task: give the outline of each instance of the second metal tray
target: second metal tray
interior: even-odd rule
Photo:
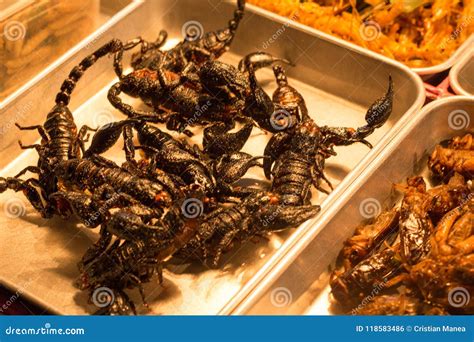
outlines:
[[[289,70],[292,85],[298,88],[306,98],[312,115],[319,124],[356,127],[364,124],[364,116],[367,106],[386,91],[388,75],[392,75],[396,91],[393,115],[387,124],[369,138],[376,147],[371,152],[362,145],[338,149],[339,155],[328,162],[327,168],[330,178],[337,187],[328,198],[313,193],[315,203],[322,203],[322,215],[337,202],[337,198],[356,180],[362,171],[381,150],[414,116],[423,103],[424,95],[421,80],[407,68],[397,63],[370,53],[353,50],[326,37],[286,28],[283,35],[268,47],[268,52],[291,60],[297,66]],[[89,230],[57,218],[47,221],[40,218],[20,194],[5,192],[0,198],[4,213],[0,218],[0,240],[5,246],[0,249],[0,282],[23,293],[56,313],[71,314],[85,314],[94,311],[93,305],[87,304],[87,295],[74,288],[73,283],[78,274],[76,264],[89,245],[97,239],[97,230]],[[21,152],[16,142],[19,136],[13,124],[17,121],[24,125],[40,124],[52,105],[61,81],[78,61],[112,38],[130,39],[140,35],[150,40],[155,39],[160,29],[168,30],[171,45],[182,38],[183,25],[192,20],[202,26],[204,31],[215,30],[224,26],[235,7],[235,2],[179,0],[139,2],[135,10],[110,24],[108,29],[93,36],[79,46],[74,54],[37,83],[0,109],[2,136],[0,142],[0,150],[7,166],[0,171],[1,176],[14,175],[25,166],[35,164],[37,159],[34,151]],[[152,310],[139,312],[153,314],[226,314],[247,295],[269,269],[267,263],[278,249],[317,222],[317,218],[297,229],[274,235],[269,240],[256,244],[248,244],[226,256],[228,264],[224,269],[212,270],[202,265],[193,264],[187,267],[171,267],[165,271],[165,281],[163,287],[154,282],[144,287]],[[113,109],[106,99],[107,90],[115,80],[111,59],[104,59],[84,75],[73,95],[71,105],[78,125],[87,124],[95,127],[124,117]],[[281,28],[281,24],[260,16],[247,12],[230,52],[222,60],[234,63],[245,54],[255,51]],[[269,136],[254,128],[253,135],[244,149],[256,155],[262,154]],[[275,88],[272,71],[266,70],[258,73],[258,78],[270,93]],[[118,161],[123,157],[123,151],[118,147],[107,156]],[[21,140],[29,143],[37,139],[37,135],[21,133]],[[262,171],[257,169],[247,176],[262,179]],[[137,291],[133,291],[133,298],[139,305],[140,301]],[[125,100],[135,106],[140,103],[124,96]],[[202,136],[197,132],[194,142],[200,144]],[[7,211],[15,205],[20,211]]]
[[[474,44],[472,44],[471,49],[465,53],[463,57],[455,64],[451,70],[449,75],[450,81],[451,86],[456,93],[460,95],[467,95],[474,96]]]
[[[313,33],[314,35],[330,37],[334,41],[344,45],[349,46],[353,49],[357,49],[363,51],[369,51],[380,56],[384,56],[353,43],[311,27],[277,14],[265,9],[261,8],[256,5],[250,5],[251,10],[256,13],[267,16],[273,20],[280,22],[284,22],[286,26],[296,27],[305,31]],[[435,75],[446,71],[450,68],[462,57],[464,53],[472,49],[474,45],[474,35],[472,35],[454,51],[452,55],[443,62],[439,64],[427,67],[410,68],[411,70],[421,76],[423,79],[427,80]]]
[[[436,144],[446,139],[473,131],[474,97],[451,97],[431,102],[390,143],[366,170],[359,176],[358,180],[349,186],[344,194],[338,198],[337,203],[319,217],[318,221],[288,249],[279,251],[282,255],[280,261],[272,266],[272,270],[263,281],[258,284],[251,295],[245,298],[233,312],[235,314],[301,314],[324,315],[339,313],[336,308],[332,307],[329,298],[330,289],[329,284],[330,269],[334,264],[344,241],[352,235],[356,227],[369,217],[386,208],[391,208],[397,199],[392,192],[393,184],[403,182],[407,177],[415,175],[428,176],[427,158]]]

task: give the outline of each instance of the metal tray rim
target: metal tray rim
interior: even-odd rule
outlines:
[[[474,95],[470,93],[463,88],[459,82],[459,76],[461,71],[467,64],[471,59],[474,59],[474,52],[467,50],[460,60],[454,65],[450,71],[449,76],[450,80],[450,84],[456,94],[461,95],[470,96]]]
[[[474,43],[474,35],[472,35],[462,44],[455,51],[447,60],[439,64],[428,67],[415,68],[411,68],[400,62],[366,48],[360,46],[354,43],[349,42],[341,38],[329,34],[309,26],[302,24],[291,19],[277,14],[252,4],[247,4],[247,7],[254,12],[267,17],[275,21],[288,23],[291,26],[333,42],[359,52],[363,52],[368,55],[375,55],[384,61],[387,60],[401,64],[415,73],[421,76],[430,76],[445,71],[455,64],[463,55],[465,51],[468,51],[469,46]]]
[[[296,234],[294,234],[295,239],[293,247],[286,244],[281,247],[278,251],[280,258],[275,263],[269,271],[253,289],[249,294],[233,307],[229,309],[229,314],[234,315],[242,315],[249,311],[253,306],[266,292],[276,280],[297,257],[306,246],[324,229],[327,224],[338,212],[340,207],[349,201],[352,196],[358,191],[357,186],[375,172],[388,155],[392,153],[406,137],[417,124],[434,110],[440,106],[451,103],[455,103],[465,101],[474,101],[473,96],[454,96],[434,101],[419,110],[406,127],[402,130],[397,132],[392,140],[376,155],[371,158],[371,163],[359,173],[358,181],[352,183],[343,190],[347,190],[337,198],[337,204],[334,204],[330,207],[320,216],[318,221],[309,229],[301,233],[296,241]]]

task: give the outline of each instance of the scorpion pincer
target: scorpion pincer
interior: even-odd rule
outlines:
[[[154,174],[157,168],[169,174],[178,177],[185,185],[193,187],[197,186],[209,197],[216,197],[237,195],[238,193],[232,189],[231,185],[241,178],[253,166],[263,166],[258,162],[258,158],[239,151],[249,137],[252,126],[247,126],[237,133],[222,134],[217,141],[220,145],[219,151],[224,154],[219,157],[212,155],[215,159],[210,158],[196,146],[192,147],[184,141],[177,140],[169,134],[141,119],[131,119],[113,123],[100,128],[93,138],[90,146],[84,156],[101,154],[114,145],[121,133],[123,132],[125,142],[124,147],[127,161],[129,165],[136,165],[135,156],[135,148],[141,148],[151,160],[147,174]],[[136,129],[140,146],[133,146],[133,129]],[[209,132],[205,132],[205,138],[209,139],[216,131]],[[206,146],[210,146],[217,143],[212,139]]]

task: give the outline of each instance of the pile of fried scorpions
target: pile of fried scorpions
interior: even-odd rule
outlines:
[[[438,185],[428,190],[424,179],[418,176],[407,179],[406,184],[398,184],[394,187],[404,195],[400,204],[382,213],[370,223],[357,228],[354,235],[346,241],[339,257],[341,267],[332,273],[331,281],[332,297],[346,309],[354,314],[379,315],[415,315],[474,314],[474,300],[470,298],[474,291],[474,195],[472,182],[474,174],[474,143],[472,134],[468,134],[463,137],[457,137],[436,146],[429,159],[428,164],[434,180]]]
[[[387,93],[370,105],[365,118],[367,124],[359,128],[319,126],[310,116],[302,95],[289,84],[283,66],[289,62],[264,52],[249,53],[236,67],[218,60],[230,47],[244,13],[245,1],[238,0],[233,16],[224,29],[206,33],[201,37],[186,37],[169,50],[162,49],[168,34],[162,30],[156,41],[150,42],[137,38],[127,42],[113,39],[85,58],[71,71],[56,97],[55,104],[42,125],[23,127],[17,124],[20,130],[36,130],[41,137],[41,143],[20,147],[36,149],[39,157],[37,165],[28,167],[14,177],[0,178],[0,192],[11,190],[23,193],[34,208],[45,218],[59,217],[74,218],[90,229],[100,229],[100,237],[80,260],[78,287],[92,294],[98,288],[107,287],[113,290],[115,300],[112,305],[99,309],[98,314],[136,314],[136,307],[127,294],[130,289],[138,289],[146,306],[143,284],[155,277],[161,281],[164,262],[171,258],[202,261],[213,267],[219,267],[222,255],[236,245],[262,235],[296,226],[317,214],[321,207],[310,203],[311,186],[328,193],[333,187],[324,174],[325,160],[336,154],[334,147],[362,143],[371,147],[366,138],[385,123],[391,114],[394,90],[390,77]],[[123,120],[109,123],[99,128],[84,126],[78,129],[68,107],[72,93],[84,73],[100,59],[113,54],[113,68],[119,79],[108,91],[108,101],[125,116]],[[254,156],[241,151],[254,128],[272,134],[263,156]],[[251,167],[260,167],[271,183],[270,188],[236,185]],[[259,68],[273,67],[278,87],[271,98],[260,86],[255,73]],[[123,137],[125,162],[120,165],[102,155],[116,144]],[[203,146],[191,146],[185,139],[193,134],[187,127],[199,126],[203,128]],[[145,111],[136,109],[122,100],[121,93],[137,98],[151,109]],[[123,53],[139,47],[132,55],[132,72],[124,74]],[[33,173],[36,177],[24,179],[26,173]]]

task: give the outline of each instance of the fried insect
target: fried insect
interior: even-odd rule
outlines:
[[[365,138],[373,133],[375,129],[382,126],[388,119],[391,113],[393,97],[393,85],[390,77],[387,93],[373,104],[368,110],[366,116],[367,125],[361,127],[356,130],[351,128],[319,126],[307,115],[307,111],[301,96],[296,94],[295,88],[286,88],[292,94],[291,98],[296,99],[293,108],[298,108],[302,115],[302,121],[283,130],[273,135],[265,149],[264,171],[267,178],[272,180],[272,191],[279,194],[288,205],[300,205],[308,203],[311,184],[324,193],[329,193],[320,184],[321,180],[325,181],[332,190],[332,186],[324,173],[325,160],[331,156],[335,155],[334,146],[345,146],[359,142],[371,147],[371,145]],[[280,92],[285,79],[282,75],[283,70],[278,67],[274,67],[275,73],[280,86]],[[281,105],[285,108],[289,108],[290,104],[286,102]]]
[[[361,261],[366,257],[390,235],[398,232],[400,214],[398,209],[394,207],[394,209],[381,213],[372,223],[363,225],[356,229],[353,236],[344,242],[344,246],[340,254],[345,269],[350,269]]]
[[[460,173],[468,180],[472,180],[474,175],[474,150],[472,142],[472,134],[468,134],[463,137],[456,137],[448,142],[447,148],[441,145],[437,145],[430,157],[428,165],[431,171],[436,175],[443,177],[449,176],[454,172]]]

